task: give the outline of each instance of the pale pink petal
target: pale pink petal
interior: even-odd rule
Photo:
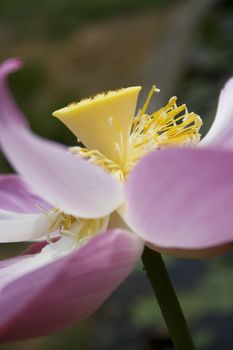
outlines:
[[[11,175],[0,175],[0,208],[10,211],[21,213],[36,213],[44,211],[48,211],[52,207],[42,199],[34,194],[20,176],[13,174]]]
[[[233,198],[233,152],[219,151],[203,149],[174,149],[153,152],[140,161],[131,174],[126,185],[126,194],[128,209],[127,217],[128,223],[140,237],[144,239],[148,245],[154,246],[156,250],[186,256],[197,256],[217,253],[224,247],[233,243],[233,222],[232,218]]]
[[[13,60],[4,62],[0,67],[0,141],[2,150],[17,172],[22,175],[26,181],[36,193],[54,206],[65,212],[76,216],[85,217],[99,217],[108,214],[118,207],[122,200],[122,191],[121,184],[110,175],[99,167],[94,165],[89,162],[71,154],[62,146],[54,142],[50,142],[35,135],[25,126],[25,123],[15,106],[9,95],[5,82],[6,74],[17,67],[18,61]]]
[[[44,235],[50,233],[50,230],[53,225],[58,214],[57,212],[52,211],[45,213],[36,213],[32,214],[26,213],[17,213],[1,209],[0,208],[0,243],[12,242],[29,241],[41,237],[44,239]]]
[[[227,149],[233,149],[233,76],[225,85],[220,94],[217,110],[216,116],[214,121],[209,131],[206,135],[201,142],[201,145],[209,145],[218,146]]]
[[[13,264],[10,268],[13,278],[6,282],[2,268],[0,274],[4,278],[0,280],[0,297],[0,340],[13,340],[44,335],[57,331],[70,324],[86,318],[96,310],[122,281],[129,275],[141,254],[143,245],[141,241],[131,233],[120,230],[106,232],[97,236],[81,249],[29,273],[17,278],[13,271]],[[26,258],[33,260],[35,256]]]

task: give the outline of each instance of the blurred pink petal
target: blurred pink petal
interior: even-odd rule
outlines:
[[[25,261],[25,256],[23,255],[19,255],[21,256],[18,256],[6,259],[0,260],[0,272],[1,270],[1,269],[20,262],[23,261]],[[47,242],[42,246],[46,246],[48,244]],[[33,245],[36,243],[32,244]],[[42,243],[41,241],[40,243]]]
[[[233,207],[233,153],[229,152],[199,149],[174,149],[154,152],[142,159],[132,172],[126,185],[126,194],[128,209],[128,223],[142,239],[159,251],[191,257],[207,254],[233,242],[233,224],[231,207]]]
[[[48,211],[52,207],[42,199],[34,194],[20,176],[11,174],[13,175],[0,175],[0,208],[10,211],[21,213],[36,213],[44,211]]]
[[[17,172],[23,176],[23,177],[36,193],[41,196],[47,201],[61,210],[72,215],[84,217],[99,217],[111,213],[122,201],[122,195],[121,184],[110,175],[100,168],[78,157],[71,154],[60,145],[43,139],[33,134],[25,125],[24,120],[12,101],[5,85],[5,79],[7,74],[16,69],[18,61],[10,60],[3,63],[0,67],[0,138],[2,150]]]
[[[227,149],[233,149],[233,77],[227,81],[220,93],[218,105],[215,119],[209,131],[200,143],[204,145],[215,146]]]
[[[87,317],[99,307],[113,291],[131,272],[142,252],[142,243],[137,237],[125,231],[118,230],[104,232],[96,237],[79,250],[45,266],[25,274],[20,271],[21,277],[17,277],[19,269],[19,264],[15,265],[16,274],[12,264],[9,269],[13,278],[4,280],[4,269],[0,269],[0,288],[1,292],[0,305],[0,340],[12,340],[49,334],[79,320]],[[29,257],[24,259],[34,259]]]

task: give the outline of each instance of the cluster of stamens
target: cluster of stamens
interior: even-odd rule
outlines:
[[[146,114],[146,110],[153,93],[158,90],[154,85],[143,108],[134,119],[128,147],[128,153],[130,165],[130,169],[134,166],[137,161],[149,152],[153,150],[170,147],[183,147],[198,143],[200,140],[200,135],[199,131],[202,125],[202,120],[197,114],[188,112],[186,105],[177,106],[177,97],[172,97],[166,105],[155,112],[151,114]]]

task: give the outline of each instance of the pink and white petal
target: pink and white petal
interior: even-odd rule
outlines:
[[[0,175],[0,208],[10,211],[21,213],[36,213],[50,210],[51,206],[41,198],[35,195],[30,189],[20,176],[14,174],[9,175]]]
[[[24,122],[9,94],[5,83],[6,73],[9,73],[11,69],[16,68],[12,61],[8,61],[0,65],[0,141],[2,150],[16,171],[23,176],[26,181],[37,194],[41,196],[47,201],[60,210],[73,215],[83,217],[98,217],[107,215],[115,209],[122,201],[122,185],[109,174],[99,167],[75,155],[70,154],[62,145],[42,139],[34,134],[26,127]]]
[[[56,220],[58,213],[54,211],[52,211],[45,213],[39,213],[31,214],[19,213],[11,212],[0,208],[0,243],[14,242],[29,241],[41,237],[44,239],[44,235],[50,233],[50,229],[52,225]]]
[[[126,184],[126,198],[128,209],[126,216],[128,225],[150,246],[159,251],[187,257],[197,257],[219,253],[233,243],[233,222],[232,218],[233,198],[233,153],[225,151],[206,149],[172,149],[153,152],[140,161],[133,171]]]
[[[209,145],[218,146],[227,149],[233,149],[233,78],[229,79],[221,91],[219,98],[217,110],[216,114],[215,119],[209,131],[206,135],[201,142],[201,145]]]
[[[20,255],[20,256],[9,258],[1,260],[0,261],[0,272],[1,270],[2,269],[8,267],[15,264],[23,261],[24,259],[25,261],[25,257],[24,255]],[[47,241],[44,246],[48,244]]]
[[[19,277],[14,274],[12,265],[8,268],[12,270],[13,279],[2,286],[0,296],[0,341],[13,340],[45,335],[57,331],[70,324],[81,320],[89,316],[105,301],[114,290],[131,272],[142,252],[142,242],[136,236],[126,231],[117,230],[106,232],[97,236],[80,249],[40,268]]]
[[[44,233],[48,231],[48,224],[50,225],[53,220],[57,215],[57,213],[49,213],[51,206],[41,198],[34,194],[20,176],[13,174],[11,175],[0,175],[0,242],[18,241],[33,240],[46,240],[47,238]],[[42,214],[44,215],[28,216],[23,216],[17,215],[17,213],[38,214]],[[58,232],[52,232],[50,235],[50,239],[58,236]],[[33,228],[30,236],[30,229]],[[34,227],[38,223],[39,227]],[[9,222],[12,218],[13,222]],[[24,221],[20,220],[24,218]],[[2,223],[1,220],[5,220]]]

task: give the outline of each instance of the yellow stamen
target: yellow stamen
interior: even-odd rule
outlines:
[[[151,114],[138,114],[135,118],[131,134],[129,139],[128,150],[128,157],[127,161],[129,164],[129,171],[135,163],[135,162],[150,151],[160,148],[180,146],[185,146],[197,143],[200,139],[200,135],[199,131],[202,124],[201,118],[193,112],[189,113],[185,104],[178,106],[176,105],[177,97],[172,97],[169,101],[166,106]]]
[[[147,109],[152,97],[153,96],[155,92],[160,92],[160,89],[156,88],[156,85],[153,85],[149,93],[145,103],[139,113],[140,116],[144,115]]]

